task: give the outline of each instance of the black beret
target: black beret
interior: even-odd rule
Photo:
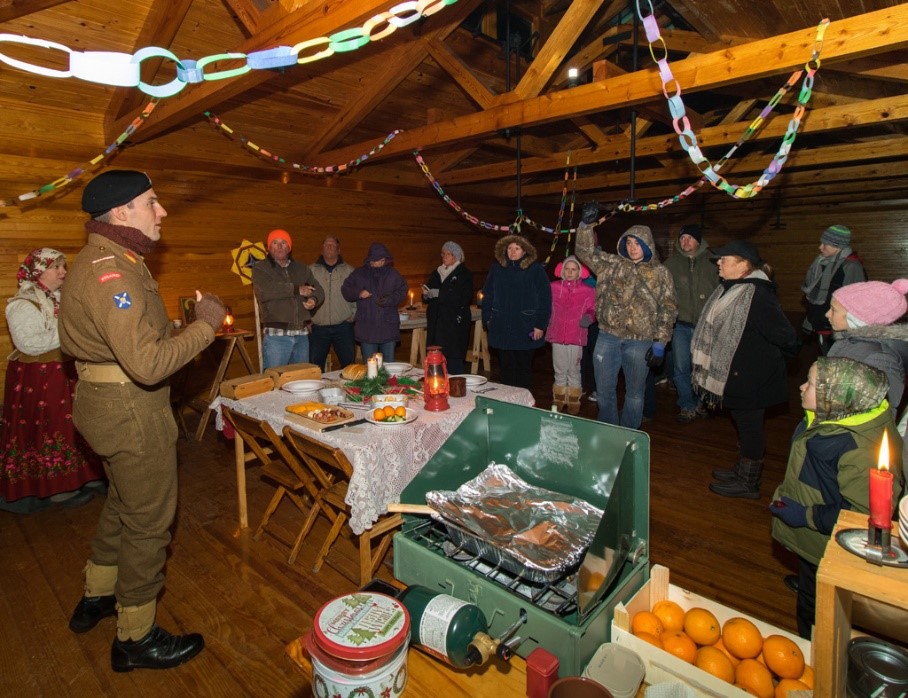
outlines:
[[[124,205],[151,188],[152,183],[148,175],[143,172],[131,170],[109,170],[98,175],[85,186],[82,198],[82,210],[94,217],[103,214],[114,207]]]

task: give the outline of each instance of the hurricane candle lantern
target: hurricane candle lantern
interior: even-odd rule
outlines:
[[[448,399],[449,391],[448,375],[446,368],[446,361],[441,348],[437,346],[431,346],[426,349],[426,356],[424,366],[424,383],[423,387],[425,406],[425,410],[436,411],[443,411],[449,409]]]
[[[233,332],[234,320],[230,306],[226,306],[225,310],[226,312],[223,323],[222,330],[224,332]]]

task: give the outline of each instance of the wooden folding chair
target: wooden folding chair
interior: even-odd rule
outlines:
[[[253,418],[234,411],[224,405],[223,415],[234,427],[236,434],[261,463],[261,476],[275,483],[277,487],[253,536],[253,540],[258,540],[283,499],[287,496],[306,518],[291,547],[288,563],[294,564],[308,529],[305,524],[316,508],[314,504],[325,484],[316,481],[310,473],[300,463],[281,438],[266,421]],[[307,498],[314,503],[310,506],[307,502]]]
[[[313,572],[319,571],[342,528],[350,516],[350,508],[345,500],[349,482],[353,472],[353,467],[341,449],[318,442],[285,426],[283,432],[287,442],[303,461],[319,482],[334,481],[320,491],[309,513],[301,535],[305,537],[311,529],[319,513],[323,513],[332,525],[313,566]],[[371,528],[359,534],[359,585],[363,585],[371,580],[390,547],[393,530],[404,522],[399,513],[380,518]],[[373,540],[378,542],[376,549],[372,549]]]

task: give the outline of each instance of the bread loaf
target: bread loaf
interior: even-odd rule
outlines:
[[[355,364],[350,364],[343,368],[341,372],[341,377],[346,380],[357,380],[366,377],[367,373],[367,367],[363,364],[353,363]]]

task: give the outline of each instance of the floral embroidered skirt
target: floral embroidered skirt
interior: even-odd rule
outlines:
[[[26,363],[11,359],[7,367],[2,421],[0,425],[0,496],[8,503],[29,495],[41,498],[78,489],[84,484],[105,477],[102,463],[75,429],[72,418],[73,394],[76,378],[73,361],[57,361]]]

